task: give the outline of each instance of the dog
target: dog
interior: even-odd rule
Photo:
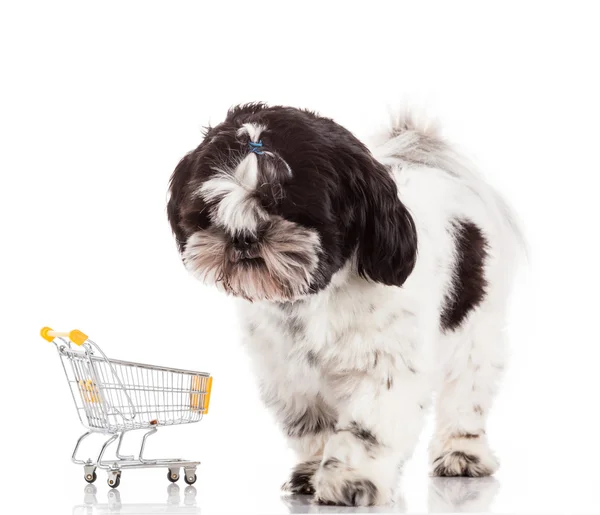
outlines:
[[[488,443],[485,428],[494,393],[505,366],[505,323],[507,302],[523,240],[516,218],[504,201],[442,137],[439,130],[409,115],[399,116],[370,149],[338,123],[307,110],[254,103],[231,108],[222,124],[207,128],[202,143],[179,162],[170,180],[167,214],[185,266],[194,276],[238,298],[246,347],[253,360],[263,402],[272,410],[299,459],[284,489],[292,493],[311,495],[316,503],[356,506],[379,505],[391,502],[401,465],[409,458],[418,440],[425,415],[435,393],[436,430],[429,452],[433,476],[489,476],[499,465]]]

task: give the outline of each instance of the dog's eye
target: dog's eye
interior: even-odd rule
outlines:
[[[211,222],[206,209],[193,214],[191,222],[195,228],[203,230],[209,227]]]
[[[272,196],[264,195],[260,195],[258,198],[261,206],[264,210],[270,213],[272,213],[276,210],[277,206],[277,201]]]
[[[282,186],[276,183],[271,184],[266,184],[257,189],[257,197],[262,208],[268,212],[271,213],[277,214],[280,209],[282,200],[284,196]]]
[[[210,223],[210,219],[206,211],[201,211],[203,212],[198,213],[197,217],[196,224],[199,229],[205,229],[209,227]]]

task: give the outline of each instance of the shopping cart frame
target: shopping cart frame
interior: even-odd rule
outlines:
[[[43,339],[55,343],[81,423],[88,429],[77,441],[71,457],[72,462],[83,467],[85,480],[92,484],[97,478],[96,469],[107,470],[108,478],[107,483],[112,488],[119,486],[122,470],[129,469],[164,467],[168,469],[168,479],[172,482],[178,481],[182,467],[185,482],[190,485],[196,483],[196,469],[200,462],[181,459],[150,459],[143,457],[147,438],[156,433],[161,425],[174,425],[197,422],[208,412],[212,385],[212,376],[207,373],[176,368],[157,366],[108,358],[97,344],[80,331],[58,332],[46,327],[40,332]],[[77,458],[79,448],[84,440],[94,433],[108,435],[95,460],[89,458],[85,460]],[[145,429],[137,455],[124,455],[120,453],[125,433]],[[103,459],[107,449],[117,441],[115,459]],[[178,378],[181,383],[179,388],[174,387],[173,378]],[[184,401],[189,394],[189,404],[185,405]],[[132,371],[137,371],[137,383],[135,377]]]

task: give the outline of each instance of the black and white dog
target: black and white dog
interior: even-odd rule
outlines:
[[[503,330],[508,293],[522,241],[516,223],[505,203],[435,131],[405,115],[370,149],[337,123],[307,110],[251,104],[231,109],[223,123],[208,129],[201,145],[182,159],[171,177],[168,216],[186,267],[193,275],[239,298],[248,350],[254,361],[264,403],[272,409],[300,459],[285,488],[294,493],[314,495],[317,502],[350,505],[385,504],[391,500],[400,465],[411,455],[420,433],[425,412],[436,391],[436,432],[431,447],[432,473],[441,476],[486,476],[499,466],[487,443],[485,424],[497,383],[505,364]]]

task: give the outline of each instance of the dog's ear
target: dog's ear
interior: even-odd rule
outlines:
[[[169,197],[167,205],[167,215],[180,252],[183,252],[186,241],[186,235],[183,228],[182,221],[181,207],[184,201],[185,187],[189,183],[193,168],[193,153],[189,153],[183,157],[175,169],[170,179],[169,188]]]
[[[417,251],[417,234],[413,218],[399,198],[396,185],[386,168],[376,162],[365,176],[365,186],[361,201],[362,207],[357,214],[358,232],[357,262],[359,274],[363,277],[388,285],[401,286],[409,276],[415,266]]]

